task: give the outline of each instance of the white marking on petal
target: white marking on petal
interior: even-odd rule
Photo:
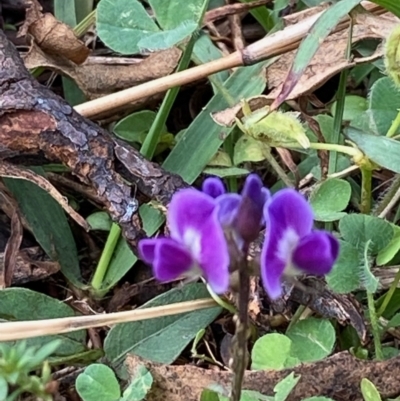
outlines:
[[[199,260],[201,252],[201,236],[199,232],[192,228],[188,228],[184,233],[183,238],[183,242],[185,246],[189,251],[195,260]]]
[[[284,274],[287,275],[298,275],[298,270],[293,266],[292,261],[292,256],[295,249],[299,241],[299,236],[293,228],[289,227],[283,233],[282,237],[278,241],[278,247],[276,255],[281,261],[285,263],[285,267]]]

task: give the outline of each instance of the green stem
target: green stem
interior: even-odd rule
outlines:
[[[179,92],[180,88],[179,86],[168,90],[163,100],[159,110],[149,132],[146,136],[145,140],[140,150],[141,154],[147,158],[152,159],[162,131],[172,107]],[[177,72],[185,70],[188,66],[190,62],[193,48],[197,37],[193,34],[184,51],[177,68]]]
[[[361,187],[361,199],[360,212],[364,214],[370,214],[371,210],[372,187],[372,170],[365,168],[361,168],[361,174],[362,178]]]
[[[97,266],[91,282],[91,286],[95,292],[100,290],[111,259],[120,236],[121,228],[117,224],[113,223],[101,256]]]
[[[397,115],[395,119],[392,123],[390,127],[389,131],[388,131],[386,136],[390,138],[394,136],[396,133],[400,125],[400,110],[399,110]]]
[[[380,334],[377,315],[376,313],[375,304],[373,296],[373,293],[367,291],[367,298],[371,324],[371,328],[373,336],[374,343],[375,349],[375,355],[377,360],[383,360],[383,354],[380,339]]]
[[[330,141],[335,144],[339,144],[342,127],[344,109],[345,105],[345,101],[347,81],[348,75],[348,69],[346,69],[341,71],[339,85],[336,98],[337,99],[333,127],[333,135]],[[337,170],[337,161],[338,155],[336,151],[334,151],[329,154],[328,174],[334,174]],[[346,50],[346,57],[349,62],[351,58],[352,39],[353,24],[351,19],[349,28],[349,32]]]
[[[392,298],[400,280],[400,269],[399,269],[387,293],[386,294],[384,299],[377,313],[377,318],[381,317],[390,301]]]
[[[208,291],[210,295],[217,304],[228,311],[233,314],[235,314],[237,313],[237,309],[231,304],[230,303],[225,301],[214,292],[206,281],[203,278],[203,281],[206,285]]]
[[[290,329],[290,328],[296,324],[305,310],[306,310],[306,306],[302,305],[300,305],[297,309],[289,323],[289,324],[286,331],[287,333]]]

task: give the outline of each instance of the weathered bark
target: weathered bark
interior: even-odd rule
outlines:
[[[111,136],[108,132],[89,120],[76,113],[73,108],[57,95],[34,80],[25,67],[16,49],[7,39],[4,33],[0,30],[0,159],[12,162],[32,155],[43,157],[52,162],[59,162],[69,167],[80,180],[94,189],[103,203],[104,208],[109,212],[113,220],[121,226],[123,233],[134,251],[137,246],[137,240],[143,236],[141,224],[138,214],[134,214],[131,218],[126,217],[134,193],[157,201],[166,206],[175,190],[187,186],[180,177],[170,174],[154,163],[149,162],[135,149]],[[132,188],[123,181],[122,176],[132,184]]]

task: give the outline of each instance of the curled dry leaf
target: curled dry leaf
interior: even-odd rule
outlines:
[[[337,401],[362,401],[363,399],[360,389],[360,380],[366,377],[375,384],[382,398],[394,397],[400,394],[400,383],[397,378],[400,373],[400,356],[381,362],[356,359],[347,352],[341,352],[321,361],[301,365],[295,368],[276,371],[245,371],[243,389],[254,390],[266,395],[273,395],[275,385],[292,372],[301,377],[298,383],[288,397],[286,401],[295,401],[314,396],[321,396],[330,397]],[[128,371],[132,376],[137,364],[144,364],[151,373],[154,380],[152,388],[146,397],[147,401],[195,401],[199,400],[203,389],[218,389],[227,395],[230,389],[232,372],[209,370],[189,365],[179,366],[171,366],[152,363],[130,354],[125,361]]]
[[[46,260],[47,258],[40,247],[31,247],[29,248],[22,249],[17,252],[11,282],[12,285],[21,285],[30,282],[44,279],[56,273],[60,270],[60,266],[58,262],[54,262],[50,260]],[[5,263],[5,254],[0,252],[0,270]]]
[[[73,79],[84,93],[88,99],[93,99],[131,87],[169,74],[173,72],[179,60],[181,53],[179,49],[173,48],[151,54],[150,56],[137,63],[128,65],[114,64],[101,64],[97,63],[93,64],[87,62],[81,65],[77,65],[58,54],[47,54],[40,49],[40,47],[33,43],[29,52],[25,55],[24,60],[25,66],[30,69],[42,66]]]
[[[75,210],[68,205],[68,202],[65,197],[62,196],[52,184],[44,178],[30,170],[23,169],[9,163],[2,161],[0,164],[0,176],[5,177],[27,180],[32,182],[38,186],[45,191],[57,201],[60,205],[70,216],[73,219],[82,227],[88,232],[90,228],[88,224],[85,219],[80,216]]]
[[[41,11],[42,8],[36,0],[33,0],[30,7],[26,10],[26,18],[24,24],[21,28],[19,36],[29,33],[37,44],[45,53],[58,55],[62,54],[66,59],[70,60],[76,64],[80,64],[84,62],[89,55],[90,51],[81,40],[76,37],[72,29],[67,25],[57,20],[52,14],[48,13],[43,14]]]

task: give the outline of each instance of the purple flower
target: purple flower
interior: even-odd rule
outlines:
[[[263,223],[263,208],[269,197],[269,191],[263,187],[261,179],[255,174],[250,174],[246,179],[241,195],[230,193],[226,194],[224,186],[221,180],[217,178],[209,178],[204,181],[202,191],[217,199],[218,205],[218,217],[223,227],[231,227],[236,235],[240,249],[244,243],[248,244],[257,238]]]
[[[190,276],[203,275],[213,290],[217,293],[223,293],[228,289],[229,281],[229,260],[228,247],[216,211],[217,201],[212,197],[194,189],[184,189],[174,195],[169,206],[167,219],[170,232],[170,238],[143,239],[139,244],[139,249],[142,259],[153,266],[154,276],[161,281],[170,281],[183,275]]]
[[[263,284],[270,298],[274,300],[280,296],[282,291],[281,284],[282,275],[289,275],[300,274],[305,272],[317,275],[324,275],[330,272],[339,252],[339,244],[336,238],[326,231],[313,231],[313,212],[311,207],[301,194],[292,189],[283,189],[272,196],[271,201],[264,208],[264,215],[266,223],[266,236],[261,255],[261,273]]]

